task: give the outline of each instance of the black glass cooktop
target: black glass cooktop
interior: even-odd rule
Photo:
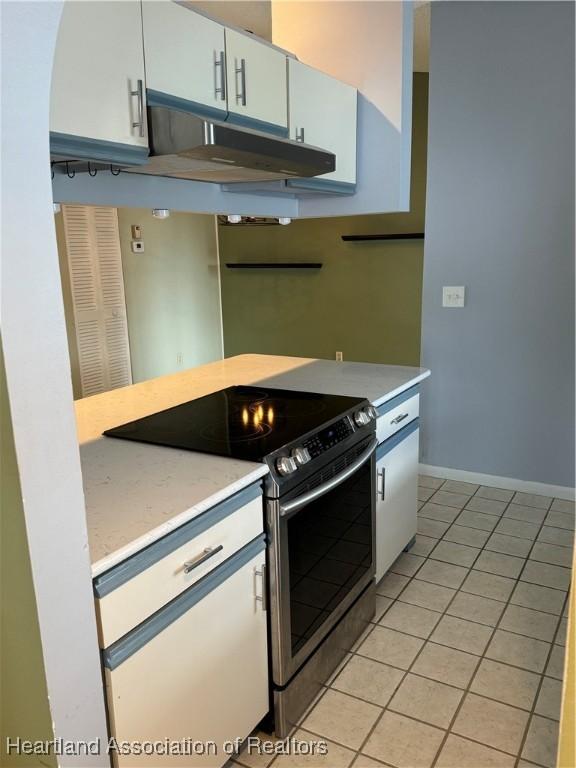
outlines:
[[[254,461],[262,461],[265,456],[287,444],[292,443],[308,432],[320,427],[357,406],[365,403],[365,399],[359,398],[244,386],[234,386],[106,431],[107,436]]]

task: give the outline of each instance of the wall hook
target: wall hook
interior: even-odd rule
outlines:
[[[98,169],[92,169],[91,164],[92,163],[88,162],[88,172],[89,176],[94,177],[97,175],[98,171]]]
[[[76,174],[75,170],[71,171],[73,172],[71,174],[69,168],[69,163],[70,162],[66,161],[66,173],[69,178],[72,179],[74,178]]]
[[[52,180],[54,179],[55,175],[54,166],[54,162],[51,162],[51,176]]]
[[[118,167],[115,171],[114,168],[111,164],[110,166],[110,171],[113,176],[117,176],[121,173],[121,169],[119,168]]]

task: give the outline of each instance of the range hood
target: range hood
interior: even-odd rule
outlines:
[[[331,172],[335,169],[335,154],[305,144],[222,122],[210,121],[187,113],[164,107],[148,107],[148,129],[150,145],[150,154],[146,164],[123,169],[127,172],[156,175],[220,183],[273,180],[316,176]]]

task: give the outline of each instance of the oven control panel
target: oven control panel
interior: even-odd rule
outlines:
[[[351,423],[349,417],[346,417],[326,428],[304,442],[303,447],[308,450],[311,458],[313,459],[320,455],[351,435],[354,431]]]

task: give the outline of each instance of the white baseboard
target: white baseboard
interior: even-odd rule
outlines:
[[[518,491],[569,500],[575,500],[575,488],[553,485],[485,474],[423,464],[419,464],[419,473],[451,480],[456,480],[505,489],[509,490]]]

